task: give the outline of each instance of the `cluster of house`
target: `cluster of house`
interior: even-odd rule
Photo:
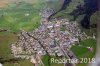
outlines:
[[[78,28],[78,23],[74,21],[70,22],[70,21],[64,18],[62,19],[53,19],[50,21],[47,20],[47,18],[51,15],[53,14],[51,13],[55,11],[48,9],[47,8],[45,12],[44,10],[41,20],[41,26],[36,29],[35,30],[31,32],[27,32],[23,30],[22,29],[19,35],[18,33],[18,41],[11,45],[11,49],[13,54],[14,54],[14,56],[18,58],[18,57],[22,58],[31,59],[32,62],[35,63],[37,62],[37,65],[40,61],[41,56],[48,54],[50,55],[54,55],[63,56],[65,55],[72,59],[75,58],[76,58],[76,57],[73,52],[70,51],[70,49],[72,46],[73,45],[77,43],[81,40],[87,39],[88,37],[83,31],[82,33],[79,27]],[[60,29],[64,29],[64,31],[63,31]]]
[[[47,8],[43,10],[40,14],[42,18],[46,18],[47,19],[54,13],[56,12],[51,8]]]
[[[43,24],[38,28],[36,29],[32,32],[27,32],[23,30],[22,30],[20,34],[18,34],[18,41],[15,43],[11,45],[12,50],[12,54],[13,53],[15,57],[27,58],[28,59],[33,57],[34,56],[36,55],[34,54],[39,54],[40,56],[45,55],[48,53],[50,54],[48,55],[54,55],[55,57],[56,53],[59,57],[60,56],[64,55],[64,51],[66,54],[70,53],[68,54],[74,56],[72,55],[73,53],[68,49],[70,49],[72,45],[78,42],[79,42],[79,37],[82,40],[87,38],[87,36],[84,32],[83,34],[78,27],[77,22],[70,22],[66,19],[55,19],[53,20],[50,22],[51,21],[47,22],[49,23]],[[66,31],[61,31],[62,26],[65,30]]]

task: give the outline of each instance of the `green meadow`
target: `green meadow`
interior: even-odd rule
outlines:
[[[80,43],[78,43],[84,47],[76,46],[78,45],[72,46],[71,50],[74,52],[74,53],[78,59],[83,58],[88,58],[92,59],[95,55],[96,51],[96,44],[97,44],[95,39],[87,39],[82,41]],[[92,47],[93,48],[93,52],[89,52],[87,48],[85,47]],[[86,66],[88,64],[84,63],[82,64],[77,64],[77,66]]]
[[[42,60],[45,66],[63,66],[63,63],[57,64],[59,63],[53,63],[51,60],[52,58],[57,59],[61,59],[66,57],[64,57],[60,58],[55,56],[51,56],[49,57],[48,55],[44,55],[42,58]]]
[[[40,24],[40,19],[41,19],[39,14],[41,11],[41,9],[43,9],[44,4],[39,3],[31,4],[23,2],[17,4],[13,4],[7,5],[9,6],[2,9],[0,9],[0,28],[7,29],[9,29],[15,32],[17,32],[21,29],[23,29],[27,31],[33,30],[33,29],[37,28]]]

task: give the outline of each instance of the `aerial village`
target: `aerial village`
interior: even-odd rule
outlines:
[[[11,46],[12,54],[17,58],[28,59],[36,66],[40,65],[44,66],[44,65],[41,59],[43,55],[46,55],[47,54],[55,56],[57,54],[59,56],[65,56],[70,58],[71,59],[77,59],[77,58],[74,54],[70,49],[73,45],[77,44],[82,40],[84,40],[90,38],[92,38],[85,34],[85,32],[81,32],[80,28],[78,27],[78,23],[75,21],[69,21],[68,19],[64,18],[58,18],[60,19],[55,18],[51,20],[48,20],[48,17],[52,15],[55,12],[52,9],[48,8],[44,10],[44,11],[40,13],[41,17],[41,25],[36,29],[31,32],[28,32],[22,29],[21,28],[21,32],[18,35],[18,41],[14,42],[16,43],[11,44]]]

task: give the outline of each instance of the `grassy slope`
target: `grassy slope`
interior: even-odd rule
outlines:
[[[24,61],[20,61],[15,63],[5,63],[4,66],[15,66],[13,65],[17,63],[21,66],[33,66],[33,65],[30,61],[26,60],[22,60]]]
[[[63,66],[63,64],[51,63],[51,59],[49,60],[49,56],[48,55],[45,55],[43,56],[42,60],[45,66],[49,66],[48,63],[50,63],[50,66]],[[51,58],[60,59],[55,56],[51,56]],[[49,60],[49,61],[48,61]]]
[[[88,39],[83,41],[82,42],[81,40],[80,45],[82,45],[86,47],[93,47],[94,51],[92,53],[87,50],[86,48],[77,46],[73,46],[71,49],[78,58],[93,58],[96,52],[96,40],[92,39]],[[86,66],[86,64],[79,64],[76,66]]]
[[[7,32],[0,32],[0,57],[7,58],[8,58],[12,55],[9,54],[11,53],[10,48],[10,44],[14,42],[15,40],[16,42],[16,36],[11,33]]]
[[[31,4],[27,3],[17,4],[10,4],[10,6],[2,10],[0,10],[0,28],[2,28],[9,29],[13,31],[18,32],[20,28],[22,28],[26,30],[27,31],[33,30],[34,29],[38,27],[40,22],[40,18],[41,19],[39,15],[40,11],[44,6],[44,4],[39,2],[40,3]],[[25,14],[29,14],[29,16],[25,16]]]
[[[80,4],[83,5],[84,3],[84,1],[82,0],[72,0],[71,4],[70,2],[67,8],[66,9],[66,13],[71,13],[75,8],[76,10],[76,6]]]
[[[76,10],[76,6],[80,4],[78,3],[83,4],[84,4],[84,1],[82,0],[72,0],[69,4],[66,9],[60,12],[53,16],[56,17],[64,17],[70,20],[73,20],[73,16],[69,15],[69,13],[71,13],[75,8]]]
[[[42,59],[43,62],[45,66],[49,66],[48,63],[49,63],[48,59],[49,61],[49,56],[48,55],[44,55]]]
[[[93,24],[97,24],[98,17],[98,13],[100,12],[96,11],[91,17],[90,20],[91,22],[91,26]]]
[[[97,33],[97,28],[83,29],[85,28],[82,28],[79,24],[79,28],[80,27],[82,31],[86,32],[87,35],[92,36],[94,32],[96,35]],[[97,22],[98,18],[98,11],[97,11],[91,16],[90,21],[90,25],[97,24],[98,20]],[[84,18],[85,14],[84,15],[80,15],[76,20],[80,25],[80,21]]]

